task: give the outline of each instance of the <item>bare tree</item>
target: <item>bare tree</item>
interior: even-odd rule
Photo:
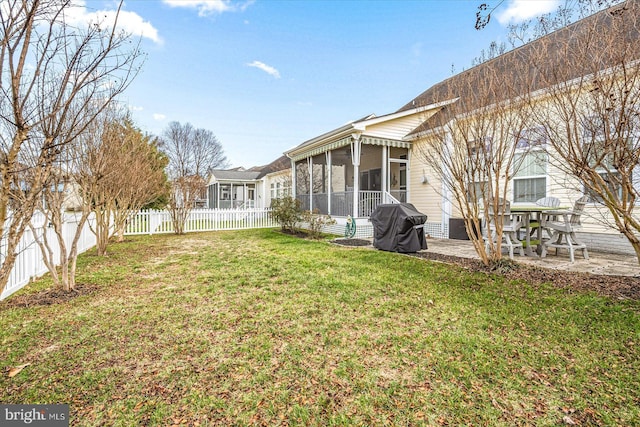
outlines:
[[[171,192],[169,200],[169,208],[175,231],[178,235],[184,233],[184,227],[190,212],[205,200],[205,194],[210,172],[216,168],[225,167],[227,160],[221,144],[210,130],[202,129],[196,129],[189,122],[183,125],[174,121],[169,124],[160,141],[161,150],[167,155],[169,162],[167,169],[171,185]]]
[[[571,178],[562,184],[577,193],[586,193],[596,202],[597,218],[602,223],[619,231],[630,241],[640,264],[640,222],[636,207],[640,194],[640,8],[638,1],[630,1],[590,18],[579,25],[568,28],[565,37],[548,36],[537,43],[533,58],[539,78],[547,89],[537,96],[531,106],[531,118],[545,127],[548,138],[548,152],[556,168]],[[552,63],[563,63],[559,67]]]
[[[623,0],[566,0],[558,6],[556,10],[551,12],[542,14],[534,18],[515,24],[509,24],[509,39],[513,47],[519,45],[528,43],[542,36],[559,29],[599,11],[625,1]],[[475,27],[476,30],[482,30],[490,23],[492,15],[504,5],[505,0],[498,0],[492,4],[482,2],[477,9]]]
[[[637,217],[637,201],[640,189],[640,61],[640,6],[638,0],[631,0],[592,15],[594,11],[620,2],[583,0],[576,3],[568,2],[554,15],[548,15],[512,28],[512,42],[527,44],[497,60],[527,63],[529,68],[521,70],[525,82],[515,85],[516,91],[506,93],[504,98],[528,103],[525,122],[540,128],[543,142],[540,146],[559,176],[565,177],[561,184],[575,194],[587,193],[596,201],[595,207],[600,222],[619,231],[629,240],[640,262],[640,221]],[[502,86],[518,81],[508,67],[499,76]],[[589,16],[575,25],[566,25],[578,17]],[[492,67],[496,60],[482,65],[481,70]]]
[[[132,44],[129,35],[116,30],[117,22],[111,27],[100,22],[89,24],[84,28],[74,28],[65,21],[65,13],[72,4],[70,0],[10,0],[2,3],[0,10],[0,23],[2,34],[0,52],[0,235],[6,242],[6,252],[2,258],[0,269],[0,289],[5,287],[16,257],[17,246],[41,197],[42,190],[63,147],[84,131],[94,118],[113,98],[124,90],[135,76],[142,59],[137,43]]]
[[[120,122],[124,114],[120,108],[108,108],[77,139],[77,144],[73,145],[76,164],[74,172],[75,181],[82,196],[83,210],[93,214],[92,230],[96,236],[96,246],[98,255],[106,255],[108,241],[114,231],[113,224],[113,212],[115,211],[116,201],[123,189],[123,182],[118,175],[123,172],[119,165],[121,147],[123,138],[120,132]]]
[[[68,155],[73,152],[67,145],[61,156],[60,161],[56,163],[43,188],[43,201],[38,207],[41,216],[33,216],[29,225],[38,246],[40,247],[44,262],[51,275],[54,285],[59,286],[66,291],[72,291],[75,287],[75,280],[79,241],[91,211],[83,207],[82,201],[77,193],[77,187],[70,170],[74,159]],[[69,234],[71,239],[67,240]]]
[[[443,102],[445,106],[426,120],[421,137],[416,144],[416,151],[444,185],[444,190],[436,189],[442,196],[453,204],[463,218],[470,238],[483,263],[487,265],[494,263],[502,257],[502,214],[505,210],[507,196],[512,180],[522,161],[522,156],[518,156],[515,141],[519,139],[527,125],[525,96],[528,86],[525,70],[526,65],[517,58],[504,56],[459,74],[433,87],[417,98],[417,102],[425,105]],[[498,213],[495,222],[497,239],[488,239],[488,252],[480,229],[490,221],[491,212]]]

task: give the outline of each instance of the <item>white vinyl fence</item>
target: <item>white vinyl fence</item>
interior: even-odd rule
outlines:
[[[263,228],[271,228],[279,226],[271,217],[269,208],[258,208],[254,209],[203,209],[191,211],[187,219],[184,230],[185,232],[231,230]],[[145,210],[140,212],[134,217],[129,220],[124,235],[171,233],[175,232],[169,211]]]
[[[279,225],[271,218],[270,209],[204,209],[192,211],[189,216],[185,225],[185,232],[228,230],[277,227]],[[17,249],[18,255],[6,287],[0,295],[0,301],[27,285],[29,281],[48,272],[39,247],[30,229],[26,229]],[[125,234],[129,235],[144,234],[173,233],[174,229],[169,212],[149,210],[140,212],[128,222]],[[54,252],[54,257],[59,260],[59,249],[53,228],[49,227],[43,228],[45,217],[42,213],[36,213],[33,218],[32,223],[41,234],[46,229],[47,236]],[[65,219],[63,233],[67,249],[71,244],[77,227],[80,214],[67,213]],[[78,253],[82,253],[96,245],[95,235],[90,230],[89,223],[85,223],[78,245]],[[6,241],[1,241],[0,246],[0,257],[4,257],[6,253]],[[93,216],[88,220],[93,222]]]
[[[41,251],[30,229],[26,229],[17,249],[18,254],[7,285],[0,295],[0,301],[28,284],[31,279],[38,277],[49,272],[44,262]],[[59,259],[60,253],[57,238],[52,227],[43,227],[46,219],[42,213],[35,213],[32,222],[38,233],[46,232],[55,257]],[[68,249],[70,246],[78,226],[80,214],[72,213],[66,213],[63,228],[63,236]],[[78,253],[82,253],[94,246],[96,242],[95,235],[91,232],[87,221],[84,226],[78,244]],[[4,258],[6,251],[6,240],[2,240],[0,247],[0,257]],[[93,221],[93,217],[90,217],[89,221]]]

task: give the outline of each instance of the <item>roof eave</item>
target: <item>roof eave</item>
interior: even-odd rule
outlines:
[[[366,131],[366,127],[369,126],[409,116],[426,112],[431,110],[438,109],[458,101],[458,97],[453,99],[439,102],[424,106],[421,106],[410,109],[388,114],[386,115],[360,121],[354,123],[354,128],[362,132]]]
[[[304,142],[301,144],[283,153],[290,158],[302,152],[307,151],[316,147],[332,141],[340,139],[351,134],[356,130],[354,127],[354,122],[352,122],[317,137]]]

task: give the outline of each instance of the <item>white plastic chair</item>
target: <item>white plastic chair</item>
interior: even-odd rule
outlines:
[[[535,203],[536,205],[546,207],[551,207],[556,208],[560,206],[560,199],[553,197],[549,196],[551,197],[546,197],[538,199]]]
[[[511,215],[510,201],[498,199],[498,214],[494,214],[493,209],[493,203],[490,203],[484,207],[489,210],[490,219],[488,225],[487,236],[485,239],[485,247],[488,253],[490,245],[490,242],[497,243],[497,232],[494,220],[502,218],[502,241],[509,251],[509,258],[514,259],[514,249],[518,248],[521,256],[524,256],[524,248],[523,243],[518,239],[518,230],[524,226],[520,217]],[[503,207],[505,212],[500,212]]]
[[[555,197],[550,196],[548,197],[540,198],[534,203],[538,206],[545,207],[556,208],[560,206],[560,199]],[[539,217],[531,221],[529,226],[531,231],[530,234],[532,236],[540,236],[540,241],[544,238],[541,233],[537,234],[539,230],[537,229],[541,227],[541,220],[543,220]],[[541,244],[541,241],[537,243]]]
[[[578,249],[582,250],[584,259],[589,259],[586,245],[578,240],[575,234],[576,230],[581,228],[580,218],[584,210],[585,205],[589,200],[589,196],[584,196],[576,201],[572,210],[547,211],[542,213],[542,217],[541,226],[550,233],[551,238],[542,242],[542,250],[541,257],[546,257],[548,247],[556,248],[556,256],[558,249],[568,249],[571,263],[575,261],[574,252]]]

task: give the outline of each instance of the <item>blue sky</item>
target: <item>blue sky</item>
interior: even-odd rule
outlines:
[[[142,37],[143,49],[148,55],[142,71],[122,98],[130,107],[137,125],[147,132],[159,135],[170,121],[189,122],[195,126],[211,130],[221,142],[232,166],[247,167],[266,164],[276,159],[286,150],[316,136],[371,113],[381,115],[393,112],[432,85],[452,75],[452,66],[458,71],[470,67],[471,61],[494,40],[506,40],[506,23],[557,8],[559,0],[505,0],[487,28],[481,31],[474,30],[476,7],[483,1],[407,0],[384,1],[380,0],[260,0],[239,2],[186,0],[130,0],[125,3],[120,21],[122,27]],[[78,11],[86,16],[115,8],[113,1],[87,0]]]

